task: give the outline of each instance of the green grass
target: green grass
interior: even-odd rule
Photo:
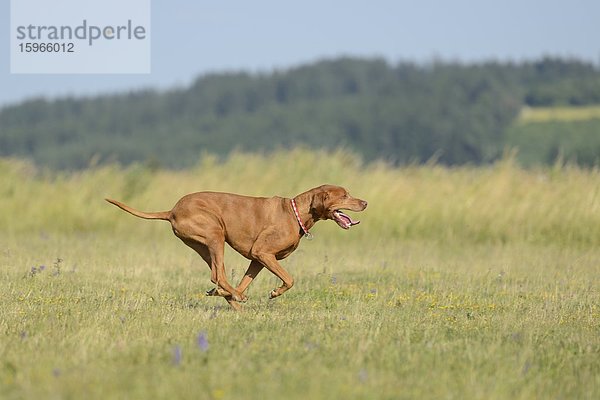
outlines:
[[[113,167],[60,176],[42,172],[16,161],[0,162],[2,185],[0,228],[0,398],[199,398],[216,399],[281,397],[286,398],[449,398],[464,399],[597,398],[600,393],[600,246],[599,172],[569,168],[523,171],[508,160],[487,169],[415,167],[398,170],[379,165],[362,166],[352,155],[296,152],[264,156],[236,155],[223,165],[207,159],[196,169],[182,172],[152,171],[139,167],[123,170]],[[201,189],[229,190],[243,193],[289,195],[322,182],[341,183],[369,201],[369,207],[360,217],[363,223],[347,232],[326,221],[314,226],[315,240],[305,242],[283,263],[296,279],[296,286],[279,299],[267,300],[268,291],[280,283],[266,271],[252,284],[244,312],[236,313],[221,299],[202,296],[211,287],[208,270],[199,257],[175,238],[166,223],[138,220],[102,202],[104,196],[119,198],[142,209],[168,209],[180,194]],[[225,256],[229,274],[237,282],[248,262],[229,250]],[[208,339],[207,351],[196,343],[201,333]]]

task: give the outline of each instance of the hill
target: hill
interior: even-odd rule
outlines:
[[[347,148],[359,154],[366,160],[383,159],[396,164],[419,163],[433,159],[447,165],[488,163],[498,159],[505,147],[514,144],[507,133],[515,124],[523,106],[578,106],[600,103],[600,72],[595,66],[578,61],[550,58],[517,64],[493,62],[469,65],[441,62],[422,65],[405,62],[394,64],[378,59],[338,58],[269,73],[250,74],[243,72],[202,75],[187,88],[164,91],[149,90],[88,98],[36,99],[3,108],[0,112],[0,156],[25,157],[33,160],[39,165],[62,169],[80,169],[92,163],[118,162],[122,164],[141,162],[172,168],[194,165],[202,153],[225,155],[236,149],[251,152],[268,152],[276,149],[302,146],[321,149]]]

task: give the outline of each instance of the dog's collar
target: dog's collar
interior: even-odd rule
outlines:
[[[303,231],[303,236],[310,240],[314,237],[313,236],[308,230],[302,221],[299,215],[297,208],[296,203],[294,199],[291,199],[291,203],[296,219],[300,226],[302,233]]]

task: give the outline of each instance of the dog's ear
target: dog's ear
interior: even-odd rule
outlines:
[[[329,198],[329,192],[326,190],[320,190],[313,194],[311,205],[311,213],[315,216],[320,217],[324,215],[327,207],[326,203]]]

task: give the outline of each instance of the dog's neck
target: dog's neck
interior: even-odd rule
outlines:
[[[312,237],[299,214],[296,203],[295,199],[291,199],[291,204],[295,218],[297,221],[300,227],[300,234],[306,237]]]
[[[300,194],[295,197],[294,200],[296,204],[298,215],[300,219],[304,225],[307,231],[311,229],[315,224],[319,220],[323,218],[316,214],[314,208],[312,207],[314,194],[314,190],[310,190]]]

